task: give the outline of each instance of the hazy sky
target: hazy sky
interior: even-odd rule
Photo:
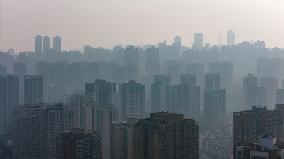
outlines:
[[[233,29],[236,33],[238,42],[245,40],[265,40],[269,47],[279,46],[284,48],[284,0],[0,0],[1,4],[0,12],[1,12],[0,24],[1,30],[1,35],[0,49],[14,48],[19,51],[28,50],[33,50],[34,40],[34,36],[38,34],[54,36],[59,34],[63,39],[62,44],[64,49],[81,49],[83,45],[111,47],[117,44],[144,44],[155,43],[165,40],[172,43],[172,38],[176,35],[182,35],[183,45],[191,45],[194,32],[203,32],[205,37],[205,41],[211,43],[218,43],[219,37],[219,32],[223,31],[223,41],[225,41],[225,33],[227,29]]]

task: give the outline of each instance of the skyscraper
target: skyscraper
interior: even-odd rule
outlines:
[[[69,110],[69,107],[65,106],[62,104],[59,104],[55,105],[50,105],[45,108],[43,108],[45,112],[46,118],[47,119],[42,121],[42,122],[46,122],[46,131],[43,132],[46,139],[46,153],[47,159],[56,159],[56,138],[59,133],[62,133],[72,128],[73,126],[73,112]]]
[[[111,131],[112,137],[111,136],[112,141],[111,148],[111,159],[127,159],[128,154],[128,143],[127,145],[128,137],[128,126],[127,122],[112,122],[112,127]]]
[[[0,131],[2,132],[6,131],[7,126],[11,120],[10,118],[9,120],[9,116],[11,112],[11,108],[15,105],[19,104],[19,77],[15,75],[1,75],[0,78]]]
[[[273,108],[276,103],[276,95],[278,87],[278,80],[274,78],[266,77],[264,77],[260,79],[260,86],[264,88],[266,92],[266,103],[270,109],[274,109]]]
[[[42,76],[36,75],[25,75],[24,78],[24,103],[27,104],[34,104],[43,103],[43,80]]]
[[[108,107],[96,107],[95,105],[94,109],[93,120],[94,129],[93,130],[97,131],[97,132],[101,139],[102,147],[101,146],[102,154],[102,159],[110,159],[111,155],[111,128],[112,116],[112,112],[111,107],[107,108]]]
[[[43,40],[41,35],[37,35],[35,38],[35,53],[42,53],[43,51]]]
[[[115,105],[116,103],[116,84],[114,83],[108,82],[104,80],[97,79],[94,83],[86,83],[85,86],[85,93],[88,97],[93,99],[99,107],[110,107]]]
[[[203,47],[203,33],[195,33],[194,36],[194,43],[193,41],[192,49],[197,50],[201,50]]]
[[[283,115],[284,109],[283,105],[277,105],[275,110],[269,110],[265,107],[257,106],[253,106],[252,109],[239,112],[234,112],[233,117],[233,145],[248,143],[252,143],[257,142],[257,140],[260,136],[264,134],[276,136],[277,140],[282,141],[283,141]]]
[[[138,48],[136,48],[133,46],[128,46],[125,50],[125,65],[127,72],[128,80],[137,80],[138,78],[139,73],[139,69],[138,65],[139,59]]]
[[[261,92],[260,87],[258,90],[260,91],[257,91],[258,83],[258,78],[251,73],[249,73],[248,76],[244,77],[243,80],[243,94],[244,104],[246,109],[250,108],[252,106],[256,106],[254,100],[255,102],[255,98],[252,97],[255,96],[256,98],[256,94],[257,92]],[[259,94],[261,93],[257,93]]]
[[[159,49],[154,47],[151,47],[146,49],[146,58],[145,60],[146,72],[148,76],[152,76],[156,74],[159,74],[160,72],[160,68],[159,53]]]
[[[182,74],[180,77],[180,84],[187,84],[191,86],[191,87],[195,87],[196,85],[196,75],[194,74]]]
[[[134,134],[133,141],[134,145],[133,150],[133,159],[195,159],[199,159],[199,127],[196,121],[191,119],[184,119],[183,115],[171,113],[163,112],[151,114],[150,118],[142,119],[137,122],[134,127]]]
[[[145,86],[140,83],[138,83],[134,81],[129,81],[128,83],[124,83],[119,85],[119,92],[120,104],[121,108],[120,109],[121,113],[121,118],[122,120],[126,120],[128,118],[133,118],[140,119],[144,117],[145,113]]]
[[[57,158],[55,159],[102,159],[101,148],[102,145],[100,139],[99,135],[94,131],[86,131],[83,129],[73,129],[60,134],[59,134],[56,141],[57,143],[56,150]]]
[[[174,36],[174,41],[173,46],[178,49],[181,49],[182,44],[181,43],[182,41],[180,36],[176,36],[175,38]]]
[[[225,88],[227,89],[232,88],[233,80],[234,79],[233,72],[233,64],[230,62],[214,62],[209,64],[209,73],[218,73],[220,74],[221,82],[221,88]]]
[[[226,91],[225,89],[222,89],[213,91],[205,92],[204,95],[204,116],[205,124],[209,126],[223,126],[225,120],[226,110]]]
[[[159,112],[166,110],[166,87],[171,85],[171,79],[170,75],[155,75],[154,79],[154,83],[151,86],[151,111],[152,113]]]
[[[44,134],[46,131],[46,124],[47,123],[41,122],[46,120],[46,116],[44,112],[44,110],[41,105],[28,105],[24,106],[18,106],[13,110],[12,117],[12,128],[13,154],[13,158],[18,159],[46,159],[46,155],[45,140],[46,135]]]
[[[186,118],[191,118],[197,120],[199,120],[200,110],[200,88],[191,86],[188,84],[180,84],[182,85],[178,85],[168,86],[166,89],[166,111],[168,111],[171,113],[175,113],[184,114]]]
[[[23,62],[15,62],[13,66],[14,66],[14,74],[17,75],[22,75],[22,76],[27,74],[26,64]]]
[[[51,48],[50,43],[50,37],[46,36],[44,36],[43,39],[43,51],[44,53],[48,53],[49,52]]]
[[[61,51],[61,37],[57,36],[56,35],[53,39],[53,46],[54,50],[56,53],[60,53]]]
[[[205,90],[206,92],[210,91],[214,91],[220,89],[221,87],[221,78],[220,73],[209,73],[205,75]]]
[[[234,46],[236,43],[236,37],[235,33],[231,30],[228,30],[227,33],[227,45],[230,46]]]

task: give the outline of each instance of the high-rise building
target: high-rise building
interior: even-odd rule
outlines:
[[[44,36],[43,39],[43,51],[44,53],[48,53],[49,52],[51,48],[50,43],[50,37],[46,36]]]
[[[234,46],[236,43],[236,37],[235,33],[231,30],[228,30],[227,33],[227,45],[230,46]]]
[[[53,39],[53,46],[54,50],[56,53],[60,53],[61,51],[61,37],[57,36],[56,35]]]
[[[13,157],[15,159],[46,159],[46,155],[45,140],[46,135],[44,134],[46,131],[46,123],[42,122],[46,120],[46,117],[41,105],[28,105],[26,106],[19,106],[15,108],[14,109],[12,115],[12,127]]]
[[[172,84],[178,84],[179,82],[180,75],[182,71],[182,65],[180,61],[176,60],[168,60],[170,61],[166,61],[165,64],[165,73],[169,75],[171,75],[171,80]]]
[[[198,86],[196,84],[196,75],[194,74],[182,74],[180,77],[180,84],[187,84],[191,86],[192,87]]]
[[[26,75],[27,73],[26,64],[23,62],[15,62],[14,65],[14,74],[17,75]]]
[[[0,64],[0,75],[3,75],[7,74],[7,67],[4,65]]]
[[[221,78],[220,73],[209,73],[205,75],[205,90],[206,92],[210,91],[214,91],[220,89],[221,89]]]
[[[266,92],[266,103],[270,109],[274,109],[273,108],[276,103],[276,95],[278,87],[278,80],[274,78],[264,77],[260,79],[260,86],[264,88]]]
[[[43,103],[43,89],[44,91],[43,84],[43,80],[42,76],[36,75],[25,75],[24,78],[24,103],[27,104],[34,104]]]
[[[56,141],[57,142],[56,147],[57,152],[56,150],[57,158],[55,159],[102,159],[101,148],[102,145],[100,139],[99,135],[94,131],[87,131],[86,133],[84,129],[72,129],[72,130],[64,132],[59,134]]]
[[[194,36],[194,43],[193,41],[192,49],[197,50],[201,50],[203,47],[203,33],[195,33]]]
[[[174,41],[173,46],[178,49],[181,49],[182,43],[181,45],[182,40],[180,36],[176,36],[175,38],[174,36]]]
[[[222,126],[224,124],[226,112],[226,91],[225,89],[221,89],[219,90],[212,91],[206,92],[204,94],[204,116],[205,124],[209,126],[214,126],[214,125],[218,126]]]
[[[145,61],[146,73],[148,76],[152,76],[156,74],[159,74],[160,72],[160,68],[159,53],[159,49],[154,47],[151,47],[146,49],[146,57]]]
[[[94,109],[93,120],[94,120],[93,124],[94,126],[93,130],[97,131],[97,132],[101,139],[102,147],[101,146],[102,154],[102,159],[110,159],[111,155],[111,128],[112,116],[112,112],[111,108],[103,107],[96,107],[95,105]]]
[[[133,144],[134,144],[133,151],[133,159],[164,159],[168,158],[180,159],[184,159],[188,158],[193,159],[199,159],[199,127],[196,121],[191,119],[184,119],[183,115],[179,114],[170,113],[164,112],[159,113],[152,113],[150,118],[142,119],[137,122],[134,127],[134,131]]]
[[[199,85],[203,93],[204,87],[205,75],[204,71],[205,72],[204,64],[200,63],[190,63],[186,65],[186,73],[188,74],[192,74],[196,75],[196,83],[198,87]]]
[[[127,159],[128,153],[128,143],[127,145],[128,137],[128,126],[127,122],[112,122],[112,127],[111,132],[112,136],[111,138],[112,142],[111,147],[111,159]]]
[[[244,77],[243,80],[243,94],[244,104],[246,109],[252,107],[250,106],[255,106],[256,102],[252,102],[255,101],[256,101],[254,97],[257,97],[257,94],[261,94],[261,88],[258,88],[258,78],[251,73],[249,73],[248,76]],[[257,91],[258,90],[260,91]],[[257,93],[258,92],[260,93]]]
[[[42,53],[43,51],[43,40],[41,35],[37,35],[35,38],[35,53]]]
[[[139,71],[139,62],[138,64],[139,60],[139,52],[138,48],[136,48],[133,46],[128,46],[125,50],[125,68],[126,66],[127,76],[128,80],[136,80],[138,79]]]
[[[233,64],[229,62],[212,62],[214,63],[210,63],[208,69],[209,69],[209,73],[218,73],[220,74],[221,82],[221,88],[225,88],[227,89],[232,88],[233,80]]]
[[[46,153],[47,159],[56,159],[56,138],[59,133],[62,133],[68,130],[73,127],[73,112],[67,107],[62,104],[58,104],[56,105],[52,105],[48,106],[45,108],[46,120],[42,122],[46,122],[46,129],[45,133],[47,134],[44,134],[46,139]]]
[[[239,144],[234,147],[234,159],[246,159],[250,158],[257,159],[263,158],[272,159],[276,158],[279,159],[283,159],[283,152],[284,150],[283,143],[277,143],[276,140],[277,140],[275,136],[267,135],[263,135],[261,136],[260,136],[257,143],[251,143]]]
[[[233,117],[233,144],[236,145],[238,144],[253,143],[257,142],[258,137],[259,137],[264,134],[276,136],[278,141],[283,141],[283,129],[283,115],[284,109],[283,105],[276,105],[276,108],[273,110],[269,110],[265,107],[255,106],[253,106],[251,110],[247,110],[239,112],[234,112]]]
[[[145,86],[140,83],[138,83],[134,81],[129,81],[128,83],[124,83],[119,85],[120,106],[121,106],[120,110],[121,118],[122,120],[126,120],[128,118],[133,118],[140,119],[144,117],[145,113]]]
[[[9,118],[9,114],[10,116],[12,106],[19,104],[19,77],[15,75],[1,75],[0,78],[0,132],[4,132],[9,124],[8,122],[12,120],[10,119]]]
[[[166,87],[171,85],[171,79],[170,75],[155,75],[154,79],[154,83],[151,86],[151,111],[152,113],[159,112],[166,110]]]
[[[186,118],[191,118],[197,120],[199,120],[200,110],[200,88],[198,87],[193,87],[188,84],[180,84],[182,85],[178,85],[168,86],[166,89],[166,111],[168,111],[172,113],[175,113],[184,114]]]
[[[247,98],[246,96],[247,102],[247,107],[250,106],[266,106],[267,104],[267,92],[265,88],[263,87],[252,87],[248,89],[247,94]]]
[[[97,79],[94,83],[86,83],[85,86],[85,93],[86,95],[89,99],[94,101],[97,107],[102,107],[111,108],[112,110],[114,120],[118,120],[119,116],[119,111],[117,103],[116,84],[117,83],[108,82],[104,80]]]
[[[116,84],[114,83],[108,82],[104,80],[97,79],[94,83],[86,83],[85,86],[85,93],[88,97],[92,99],[96,102],[97,106],[102,107],[110,107],[115,105],[116,103]]]
[[[284,104],[284,89],[277,89],[276,100],[276,104]]]

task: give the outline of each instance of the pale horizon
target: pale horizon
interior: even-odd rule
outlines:
[[[194,32],[203,32],[205,43],[215,44],[219,44],[219,32],[222,32],[222,41],[224,45],[226,41],[226,31],[230,29],[236,33],[237,39],[237,43],[244,41],[249,41],[262,40],[266,42],[267,47],[277,47],[284,48],[284,12],[283,8],[284,4],[283,0],[274,0],[272,4],[269,0],[206,0],[144,0],[142,1],[136,0],[47,0],[0,0],[1,4],[1,15],[0,20],[1,33],[0,50],[6,50],[13,47],[16,51],[34,51],[34,37],[38,34],[52,36],[58,35],[62,37],[62,47],[64,50],[75,49],[82,49],[84,45],[90,45],[96,47],[102,47],[111,48],[118,44],[124,45],[131,44],[137,45],[156,44],[164,40],[171,43],[174,36],[182,36],[182,45],[191,46]]]

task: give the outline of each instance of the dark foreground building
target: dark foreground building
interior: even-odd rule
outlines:
[[[101,151],[101,142],[99,137],[97,133],[93,131],[84,132],[86,131],[82,129],[74,129],[69,131],[62,133],[58,135],[56,147],[57,151],[57,159],[100,159],[102,158]]]
[[[199,127],[196,121],[191,119],[184,119],[183,115],[165,112],[160,112],[158,113],[152,113],[150,118],[142,119],[137,122],[134,128],[133,144],[133,158],[136,159],[199,159]]]

